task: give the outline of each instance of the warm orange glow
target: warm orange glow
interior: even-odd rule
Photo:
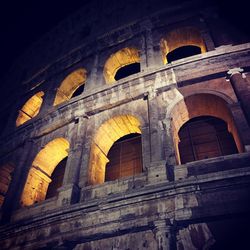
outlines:
[[[93,185],[96,184],[100,184],[104,182],[105,178],[105,169],[106,165],[109,161],[107,155],[111,147],[114,143],[116,141],[120,138],[128,134],[137,133],[141,134],[140,126],[140,122],[134,116],[128,115],[122,115],[120,116],[116,116],[110,119],[103,124],[101,126],[98,130],[94,138],[91,149],[91,153],[89,165],[89,184]]]
[[[1,207],[4,201],[5,196],[7,192],[8,188],[12,178],[11,175],[14,169],[14,168],[13,164],[9,163],[6,164],[1,166],[0,167],[0,207]]]
[[[180,28],[169,32],[165,37],[161,39],[160,44],[160,45],[162,52],[162,56],[164,64],[168,64],[167,60],[166,55],[170,52],[180,47],[188,45],[191,45],[199,47],[201,49],[201,53],[205,53],[206,51],[206,47],[204,42],[199,31],[196,28],[192,27],[183,27],[185,28]]]
[[[20,126],[21,125],[27,121],[34,117],[39,113],[43,100],[44,92],[40,91],[29,99],[24,105],[20,111],[19,109],[19,114],[16,121],[16,127]]]
[[[139,51],[137,49],[133,48],[123,48],[110,56],[106,62],[104,66],[104,77],[106,81],[107,84],[110,84],[115,82],[115,75],[116,73],[120,68],[133,63],[139,63],[140,61]]]
[[[178,133],[181,127],[188,121],[193,118],[201,116],[210,116],[222,119],[226,122],[228,127],[228,131],[232,133],[239,152],[243,152],[242,144],[241,142],[231,114],[229,108],[228,110],[227,104],[223,99],[217,96],[210,94],[199,94],[195,95],[191,95],[180,101],[175,105],[171,112],[172,124],[172,129],[175,147],[177,154],[177,159],[180,164],[180,158],[179,154],[178,147],[179,140]]]
[[[54,106],[64,102],[70,99],[75,91],[82,85],[85,83],[87,77],[87,73],[85,69],[81,68],[73,72],[66,77],[63,81],[60,86],[57,90],[56,96],[54,102]]]
[[[50,177],[52,173],[61,160],[68,156],[69,143],[66,139],[62,138],[57,138],[50,142],[38,153],[33,162],[29,172],[25,186],[23,192],[21,200],[21,205],[28,206],[45,199],[48,186],[51,181]]]

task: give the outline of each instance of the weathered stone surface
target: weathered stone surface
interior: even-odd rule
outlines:
[[[19,58],[11,72],[3,81],[1,92],[10,96],[8,104],[2,103],[0,113],[10,114],[0,138],[0,198],[1,209],[0,242],[1,249],[74,249],[78,250],[119,249],[127,250],[144,249],[176,249],[180,250],[201,249],[228,249],[225,239],[232,238],[237,243],[228,242],[237,248],[246,236],[242,218],[249,222],[250,202],[250,131],[249,127],[250,83],[249,77],[250,57],[250,43],[234,43],[236,37],[231,36],[231,27],[225,27],[221,19],[214,14],[215,8],[192,1],[174,4],[158,0],[143,4],[137,1],[110,1],[99,7],[105,1],[90,1],[89,6],[80,10],[34,44],[32,48]],[[233,136],[239,153],[195,161],[182,164],[179,149],[179,130],[188,120],[202,116],[213,116],[226,121],[228,130]],[[105,171],[109,150],[116,140],[131,133],[141,133],[142,163],[143,167],[140,173],[112,181],[105,181]],[[41,196],[40,179],[32,186],[27,180],[31,169],[39,170],[45,179],[51,177],[51,171],[46,171],[53,158],[62,158],[68,156],[65,172],[56,196],[45,200],[45,191]],[[19,126],[15,126],[19,112],[27,101],[42,90],[44,94],[40,112]],[[202,47],[202,53],[166,63],[166,54],[180,45],[193,45]],[[140,61],[140,72],[115,81],[114,75],[121,66]],[[22,208],[20,202],[25,186],[37,187],[37,193],[30,189],[25,190],[29,195],[33,192],[35,204]],[[47,145],[57,138],[64,138],[70,146],[44,154]],[[84,81],[84,92],[74,97],[75,87],[82,86]],[[239,231],[234,238],[227,228],[233,225]],[[114,84],[106,84],[107,77],[113,80]],[[235,72],[239,67],[245,71]],[[82,72],[72,76],[72,72]],[[121,62],[125,53],[126,60]],[[42,159],[35,158],[43,154]]]

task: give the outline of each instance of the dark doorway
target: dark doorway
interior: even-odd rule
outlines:
[[[85,84],[83,84],[79,86],[74,92],[72,96],[72,98],[80,95],[84,92],[84,88]]]
[[[201,50],[200,47],[191,45],[186,45],[188,46],[183,46],[176,49],[168,53],[166,57],[167,57],[167,62],[170,63],[176,60],[177,60],[191,56],[198,54],[201,54]]]
[[[63,179],[65,171],[67,161],[68,157],[66,157],[57,165],[51,176],[51,183],[50,183],[46,194],[46,198],[44,199],[48,199],[57,196],[58,192],[57,189],[61,187],[63,182]]]
[[[227,127],[227,123],[220,119],[214,117],[208,116],[203,116],[201,117],[193,118],[182,126],[179,132],[179,140],[180,138],[179,147],[179,151],[182,164],[193,161],[198,160],[215,157],[237,153],[238,151],[234,140],[232,134],[228,132]]]
[[[132,133],[121,138],[115,142],[109,151],[108,156],[109,162],[106,166],[105,177],[105,181],[110,181],[118,179],[124,177],[128,176],[132,176],[142,172],[142,160],[141,139],[141,135],[136,133]]]
[[[115,80],[119,80],[133,74],[140,72],[140,63],[134,63],[127,65],[123,67],[118,70],[115,76]]]

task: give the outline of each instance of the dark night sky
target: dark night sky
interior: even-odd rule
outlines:
[[[53,0],[47,1],[45,0],[19,1],[8,0],[0,2],[0,29],[1,33],[0,42],[0,53],[1,59],[0,78],[19,54],[33,42],[57,24],[61,20],[85,4],[87,0],[71,0],[65,1]],[[236,1],[237,4],[233,4],[228,1],[218,0],[215,2],[220,4],[221,15],[222,15],[231,22],[237,25],[241,29],[247,29],[250,23],[248,17],[250,14],[247,14],[247,8],[242,8],[243,0]]]
[[[24,1],[16,0],[0,1],[0,30],[1,34],[0,39],[0,53],[1,59],[0,78],[11,65],[15,58],[19,55],[28,47],[42,35],[51,29],[59,22],[76,10],[85,4],[86,0],[72,0],[66,1],[52,0],[48,1],[44,0],[31,0],[33,1],[22,0]]]

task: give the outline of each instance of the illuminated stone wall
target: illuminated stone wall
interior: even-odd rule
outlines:
[[[41,201],[45,200],[46,195],[48,187],[51,181],[50,177],[57,166],[64,158],[68,156],[69,144],[67,140],[63,138],[57,138],[47,144],[37,155],[32,163],[24,188],[23,193],[21,198],[21,202],[22,206],[28,206]]]
[[[78,69],[67,76],[63,81],[60,86],[57,90],[56,96],[54,101],[54,105],[57,105],[70,99],[74,93],[77,89],[78,88],[85,83],[87,77],[86,74],[87,74],[86,70],[82,69]]]
[[[36,116],[37,116],[41,107],[43,100],[42,98],[44,94],[44,92],[40,91],[40,92],[31,97],[24,105],[20,111],[16,121],[16,125],[17,127],[21,125]]]
[[[0,224],[0,244],[3,249],[118,249],[206,249],[215,244],[222,249],[226,249],[223,239],[230,235],[226,228],[236,228],[245,231],[240,216],[249,214],[250,151],[249,106],[249,89],[250,47],[249,40],[242,44],[225,28],[218,30],[222,21],[215,13],[216,7],[189,1],[167,4],[163,1],[149,1],[144,5],[138,1],[91,1],[79,11],[60,24],[33,45],[24,55],[19,58],[1,85],[2,91],[9,99],[9,103],[1,103],[1,110],[8,114],[0,139],[0,170],[5,172],[0,177],[1,197]],[[239,153],[181,164],[178,148],[178,133],[181,126],[192,118],[209,115],[224,120],[236,143]],[[142,172],[132,175],[105,182],[105,172],[109,150],[120,137],[138,132],[141,136]],[[54,191],[55,196],[46,198],[46,193],[56,166],[67,157],[67,161],[61,187]],[[165,56],[180,47],[194,45],[200,48],[202,53],[168,63]],[[140,71],[115,81],[117,70],[134,63],[140,63]],[[244,234],[238,233],[235,242],[241,242]],[[84,85],[84,91],[75,97],[75,92]],[[10,162],[14,162],[13,169],[5,168]]]

